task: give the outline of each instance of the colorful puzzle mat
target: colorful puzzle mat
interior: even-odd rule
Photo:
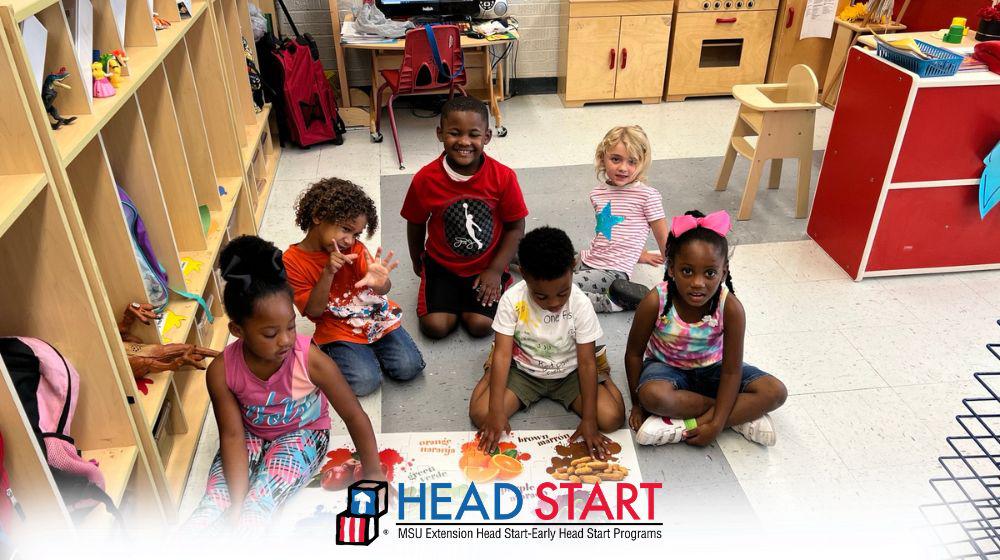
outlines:
[[[627,428],[606,435],[611,441],[611,457],[606,460],[584,460],[587,455],[581,439],[572,445],[567,442],[572,430],[528,430],[512,432],[489,454],[478,451],[475,432],[390,433],[377,436],[384,465],[388,467],[392,487],[404,483],[405,520],[420,520],[420,483],[425,483],[423,499],[426,517],[430,517],[431,483],[451,483],[437,494],[452,500],[441,505],[440,512],[454,517],[473,482],[487,512],[495,512],[495,500],[500,499],[500,512],[511,512],[516,506],[517,497],[509,489],[495,490],[496,483],[501,482],[517,487],[522,497],[522,506],[519,514],[511,521],[537,520],[536,507],[552,508],[538,500],[537,489],[542,482],[568,482],[582,468],[579,478],[584,487],[574,495],[577,516],[591,493],[593,482],[601,481],[611,510],[616,508],[616,482],[632,483],[637,488],[642,479],[631,435]],[[279,526],[288,532],[326,534],[335,521],[335,515],[346,508],[346,490],[330,491],[315,484],[302,490],[287,503],[280,518]],[[349,436],[333,436],[330,441],[327,461],[338,464],[351,457],[354,447]],[[567,491],[559,488],[545,493],[560,503],[560,518],[567,515]],[[633,503],[637,512],[646,509],[645,496],[640,492]],[[391,519],[397,520],[399,511],[394,499],[389,509]],[[605,519],[597,512],[587,519],[596,521]],[[473,511],[471,519],[479,522],[482,517]]]

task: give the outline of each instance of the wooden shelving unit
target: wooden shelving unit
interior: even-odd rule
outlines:
[[[95,459],[105,479],[107,492],[119,506],[128,495],[133,511],[157,514],[161,507],[148,467],[138,460],[141,442],[132,420],[124,389],[115,371],[112,348],[103,329],[95,294],[91,291],[61,197],[51,175],[6,34],[0,33],[0,123],[0,232],[0,269],[4,270],[4,290],[0,291],[0,336],[24,336],[42,339],[56,347],[80,374],[79,399],[70,432],[85,459]],[[0,417],[12,490],[24,509],[25,518],[4,529],[15,536],[55,534],[74,528],[2,359],[0,359]],[[102,528],[109,519],[86,519],[87,528]]]
[[[5,267],[7,235],[60,234],[64,248],[26,256],[29,244],[10,250],[30,278],[12,280],[17,289],[6,290],[0,333],[39,336],[69,351],[90,350],[73,364],[96,372],[77,413],[78,444],[87,456],[101,460],[112,496],[161,520],[174,521],[210,404],[203,371],[189,369],[153,374],[146,395],[139,391],[117,331],[117,319],[129,303],[148,301],[116,189],[125,191],[139,210],[160,264],[166,269],[171,288],[199,295],[210,304],[214,322],[197,327],[199,304],[173,293],[163,318],[156,326],[135,325],[131,333],[150,343],[189,342],[221,350],[228,339],[228,321],[223,312],[217,268],[219,251],[232,236],[256,232],[269,194],[280,153],[269,121],[270,107],[254,110],[244,59],[243,37],[251,37],[247,0],[194,0],[191,18],[181,19],[172,0],[155,0],[154,10],[173,23],[168,29],[154,31],[147,0],[127,0],[124,39],[121,43],[109,0],[94,0],[94,48],[124,48],[129,60],[116,96],[90,100],[83,88],[73,40],[59,0],[0,0],[4,47],[0,68],[1,115],[0,122],[21,119],[24,129],[0,130],[0,264]],[[50,128],[19,25],[28,16],[36,16],[48,33],[44,72],[67,66],[73,90],[61,90],[55,105],[63,116],[77,116],[77,121],[54,131]],[[25,452],[17,459],[20,483],[31,497],[32,507],[70,523],[32,439],[12,436]],[[78,337],[62,336],[68,325],[44,325],[80,307],[75,301],[90,301],[87,322],[72,326]],[[19,313],[7,313],[36,301],[51,301],[57,311],[46,315],[32,312],[31,329],[17,330]],[[6,439],[15,407],[6,407],[10,386],[0,385],[0,414]],[[28,279],[62,290],[55,300],[33,297],[39,290]],[[78,263],[77,278],[49,268],[69,261]],[[88,530],[107,523],[99,515],[84,520]],[[98,428],[111,434],[98,439],[86,430]],[[23,103],[6,103],[16,91]],[[24,142],[30,125],[35,143]]]

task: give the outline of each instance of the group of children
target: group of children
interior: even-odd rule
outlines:
[[[486,106],[473,98],[457,97],[444,104],[437,133],[444,153],[415,174],[402,207],[413,271],[420,279],[416,310],[424,337],[442,339],[461,326],[473,337],[495,336],[483,375],[471,394],[469,412],[483,450],[492,450],[510,429],[509,417],[545,397],[555,400],[582,418],[572,440],[581,438],[595,457],[605,456],[609,439],[601,434],[619,429],[626,420],[623,395],[611,379],[598,313],[636,310],[624,357],[632,408],[627,419],[641,445],[681,442],[707,446],[728,426],[761,445],[774,445],[776,435],[768,413],[783,404],[787,391],[778,379],[742,361],[746,314],[733,289],[728,257],[729,214],[690,212],[667,221],[659,192],[643,183],[651,161],[649,140],[639,126],[617,127],[608,132],[594,155],[599,182],[589,194],[597,224],[588,248],[577,253],[565,231],[543,226],[525,234],[526,206],[514,172],[483,153],[491,137]],[[359,238],[379,227],[374,202],[356,184],[333,178],[314,183],[298,199],[295,220],[306,236],[283,252],[259,237],[243,236],[226,245],[221,257],[225,308],[236,340],[208,367],[207,382],[220,432],[220,450],[212,466],[206,494],[187,525],[197,530],[230,520],[247,532],[256,532],[285,499],[306,483],[323,458],[330,424],[328,402],[343,419],[357,449],[366,478],[381,479],[374,432],[356,397],[375,391],[384,376],[402,382],[419,376],[425,367],[420,350],[400,322],[401,308],[389,298],[394,253],[370,252]],[[651,290],[629,279],[639,262],[665,266],[664,279]],[[294,306],[317,325],[313,338],[296,334]],[[651,231],[660,252],[644,251]],[[512,262],[523,280],[513,284]]]

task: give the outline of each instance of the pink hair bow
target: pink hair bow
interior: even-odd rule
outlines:
[[[713,231],[724,237],[731,229],[731,220],[729,215],[726,211],[720,210],[699,218],[689,215],[675,216],[672,220],[671,227],[671,231],[674,236],[678,237],[688,231],[697,227],[705,228]]]

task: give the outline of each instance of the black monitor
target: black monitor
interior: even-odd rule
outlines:
[[[420,16],[442,18],[475,16],[479,11],[480,5],[478,0],[376,0],[376,6],[390,19],[403,19]]]

